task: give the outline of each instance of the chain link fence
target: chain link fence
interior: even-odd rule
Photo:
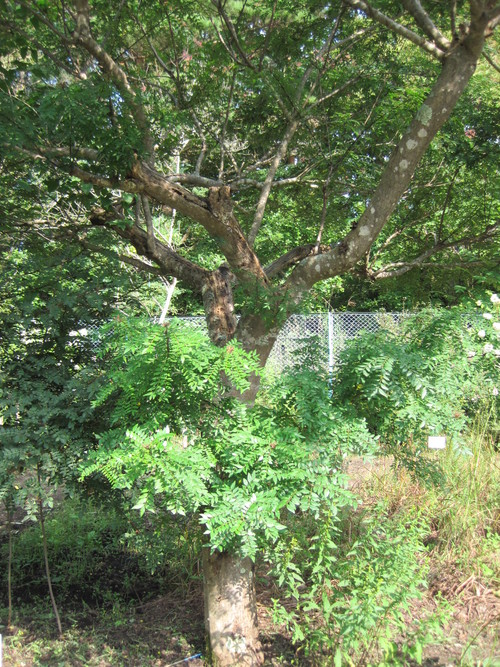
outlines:
[[[350,312],[302,315],[294,315],[289,318],[280,332],[269,359],[268,364],[280,371],[295,365],[301,356],[296,354],[299,347],[304,346],[308,340],[314,339],[319,352],[320,363],[327,366],[330,371],[347,341],[364,332],[375,332],[382,328],[394,330],[403,317],[401,313]]]
[[[303,315],[292,315],[281,329],[268,361],[268,366],[277,371],[282,371],[301,361],[297,351],[309,341],[313,341],[318,350],[319,362],[331,370],[340,352],[347,342],[363,332],[375,332],[381,329],[395,330],[404,316],[402,313],[348,312],[335,313],[331,312]],[[76,332],[81,336],[90,336],[96,349],[99,344],[98,325],[89,325]],[[205,317],[179,317],[184,322],[208,334]]]

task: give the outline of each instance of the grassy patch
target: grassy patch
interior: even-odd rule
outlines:
[[[424,643],[428,646],[422,652],[423,664],[489,666],[500,665],[500,642],[498,638],[500,623],[500,455],[488,433],[488,425],[484,419],[476,418],[472,431],[463,442],[459,452],[451,447],[442,452],[427,454],[431,458],[438,459],[443,471],[443,479],[440,485],[427,486],[417,481],[404,468],[395,467],[392,458],[380,461],[371,466],[358,461],[351,466],[357,488],[367,506],[384,501],[393,517],[403,517],[409,521],[419,519],[426,523],[428,530],[424,540],[427,547],[423,557],[428,569],[427,591],[421,601],[413,606],[408,623],[409,630],[427,619],[435,624],[435,613],[441,609],[449,612],[443,615],[440,642],[428,635]],[[400,640],[395,650],[395,661],[405,643]],[[408,664],[403,661],[388,664]]]

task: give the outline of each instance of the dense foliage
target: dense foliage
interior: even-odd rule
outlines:
[[[357,223],[405,124],[422,102],[440,64],[379,24],[367,25],[363,14],[338,3],[303,2],[276,7],[234,2],[201,4],[179,1],[167,9],[160,3],[143,7],[132,1],[111,9],[101,1],[82,11],[90,12],[92,34],[108,58],[76,38],[76,17],[62,5],[45,2],[3,2],[0,83],[1,142],[3,147],[0,179],[6,216],[2,221],[2,236],[25,234],[30,220],[50,238],[57,236],[90,249],[116,253],[116,241],[89,228],[88,218],[121,234],[142,216],[135,191],[119,194],[136,156],[148,159],[152,150],[159,175],[192,188],[192,193],[205,198],[209,187],[227,182],[244,234],[248,234],[255,222],[255,206],[269,177],[272,185],[256,247],[264,266],[289,249],[317,242],[332,247]],[[380,236],[344,288],[337,282],[315,286],[314,305],[373,299],[379,277],[405,275],[402,283],[393,280],[385,301],[412,306],[431,297],[435,302],[453,299],[453,283],[470,281],[477,267],[494,266],[498,248],[498,86],[492,85],[496,73],[487,60],[481,61],[452,118],[427,151],[413,181]],[[171,208],[154,200],[150,203],[158,242],[168,239],[170,248],[207,269],[216,269],[224,259],[218,240],[180,211],[172,227]],[[431,6],[437,30],[448,30],[448,8]],[[179,294],[181,308],[199,309],[198,297]],[[458,3],[453,21],[456,27],[467,20],[466,3]],[[127,243],[117,253],[137,260]],[[494,35],[484,48],[487,55],[495,51]],[[379,10],[391,13],[391,2],[378,2]],[[401,16],[404,28],[411,28],[411,16]],[[132,241],[139,256],[145,253]]]
[[[271,390],[266,401],[252,408],[242,405],[234,396],[234,387],[243,392],[248,386],[248,375],[257,370],[256,360],[233,343],[218,349],[201,333],[175,321],[163,328],[143,320],[115,321],[106,347],[114,360],[98,402],[112,401],[111,429],[100,435],[100,446],[84,469],[85,477],[99,470],[117,488],[131,490],[135,509],[198,515],[207,536],[207,544],[214,550],[233,549],[255,558],[258,551],[273,543],[285,527],[281,522],[283,510],[306,512],[318,517],[324,512],[324,503],[342,506],[352,501],[342,474],[342,461],[349,451],[364,452],[374,447],[362,421],[339,409],[331,410],[326,379],[317,369],[292,375]],[[229,392],[220,381],[221,374],[233,389]]]
[[[498,380],[500,364],[498,309],[497,295],[493,294],[483,314],[479,310],[466,312],[460,308],[441,310],[428,310],[404,319],[397,329],[370,334],[366,333],[351,342],[341,354],[334,387],[335,399],[342,404],[347,402],[354,406],[358,415],[363,415],[370,429],[378,435],[391,453],[414,461],[416,465],[426,447],[428,435],[447,435],[452,446],[460,450],[463,446],[464,433],[477,413],[485,410],[498,408]],[[494,419],[491,428],[495,430]]]

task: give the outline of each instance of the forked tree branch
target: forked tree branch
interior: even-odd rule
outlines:
[[[166,176],[166,180],[172,183],[177,183],[190,186],[206,188],[217,187],[222,187],[225,183],[222,181],[201,176],[195,173],[177,173]]]
[[[75,5],[77,12],[77,28],[73,36],[74,43],[83,47],[98,63],[103,72],[110,77],[128,104],[132,114],[143,137],[144,148],[151,160],[154,154],[154,143],[151,135],[149,122],[145,111],[136,92],[131,86],[125,72],[118,64],[91,36],[88,0],[75,0]]]
[[[354,8],[363,12],[372,19],[413,43],[429,53],[438,60],[442,61],[445,53],[433,43],[427,40],[401,24],[395,21],[372,6],[364,0],[346,0],[347,3]]]
[[[448,51],[451,45],[451,43],[440,31],[435,25],[428,14],[421,5],[420,0],[401,0],[402,4],[413,17],[416,23],[431,40],[444,52]]]
[[[317,282],[350,271],[365,255],[386,224],[407,188],[419,163],[431,142],[450,115],[473,74],[484,45],[488,27],[484,20],[472,22],[465,38],[445,59],[439,76],[388,161],[369,203],[353,229],[328,252],[306,258],[295,267],[285,286],[293,302],[299,303],[309,288]],[[356,0],[347,0],[352,4]]]
[[[272,161],[261,190],[253,221],[248,237],[249,246],[253,246],[262,223],[266,207],[277,170],[282,160],[286,153],[289,144],[298,126],[299,122],[297,118],[295,118],[289,122],[279,147]]]
[[[99,188],[110,190],[116,189],[120,189],[127,192],[136,194],[142,192],[141,187],[132,181],[122,181],[102,175],[89,172],[74,164],[71,165],[67,168],[59,164],[60,171],[65,171],[71,175],[75,176],[85,183],[93,185]]]
[[[249,246],[253,247],[264,217],[266,207],[277,171],[285,155],[289,145],[299,125],[299,108],[302,113],[307,105],[300,103],[305,87],[315,69],[315,63],[311,63],[304,73],[294,95],[292,111],[287,114],[288,122],[283,138],[273,158],[262,187],[251,228],[248,235]],[[316,54],[315,61],[321,60],[330,50],[335,37],[339,29],[340,19],[339,15],[326,41]],[[310,107],[315,107],[345,89],[353,81],[349,81],[326,96]]]
[[[72,40],[66,35],[58,30],[56,26],[41,12],[37,9],[31,5],[27,3],[22,0],[18,0],[17,4],[18,4],[35,16],[36,16],[39,21],[48,27],[50,31],[54,33],[61,41],[63,43],[67,45],[71,43]]]
[[[347,88],[358,81],[362,77],[356,76],[349,80],[341,86],[326,94],[319,99],[312,103],[306,108],[310,109],[314,109],[321,104],[342,92]]]
[[[390,263],[378,269],[371,269],[367,267],[366,271],[369,278],[375,280],[392,277],[397,277],[406,273],[414,268],[421,266],[429,259],[439,253],[451,249],[459,250],[457,249],[468,246],[491,242],[499,237],[500,228],[500,224],[495,224],[488,227],[483,233],[478,235],[465,237],[445,242],[439,241],[416,257],[410,261]]]
[[[231,20],[225,10],[221,0],[212,0],[212,4],[214,5],[227,28],[232,42],[243,62],[248,67],[254,71],[255,67],[241,46],[236,30]]]
[[[126,179],[119,179],[90,172],[73,163],[68,165],[57,163],[57,168],[99,188],[110,190],[116,189],[133,194],[146,195],[160,203],[170,206],[203,226],[211,237],[215,239],[220,250],[227,260],[231,269],[243,285],[249,283],[254,286],[256,281],[267,286],[268,279],[257,257],[249,245],[234,214],[228,186],[218,187],[211,187],[207,198],[200,197],[179,185],[171,182],[162,174],[147,164],[136,158]],[[31,157],[48,159],[46,154],[53,149],[45,148],[41,151],[36,150],[30,151],[22,150]]]

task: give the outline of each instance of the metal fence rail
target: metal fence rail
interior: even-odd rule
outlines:
[[[315,339],[319,357],[318,362],[331,370],[336,359],[348,340],[352,339],[362,332],[375,332],[382,328],[394,330],[405,315],[400,313],[354,312],[345,312],[337,313],[331,312],[303,315],[292,315],[285,324],[279,334],[268,361],[268,366],[277,371],[281,371],[296,364],[300,359],[297,355],[297,350],[304,345],[308,339]],[[207,332],[205,317],[185,317],[179,319],[202,331]],[[90,325],[80,330],[82,336],[90,335],[94,337],[95,347],[99,345],[97,325]]]

